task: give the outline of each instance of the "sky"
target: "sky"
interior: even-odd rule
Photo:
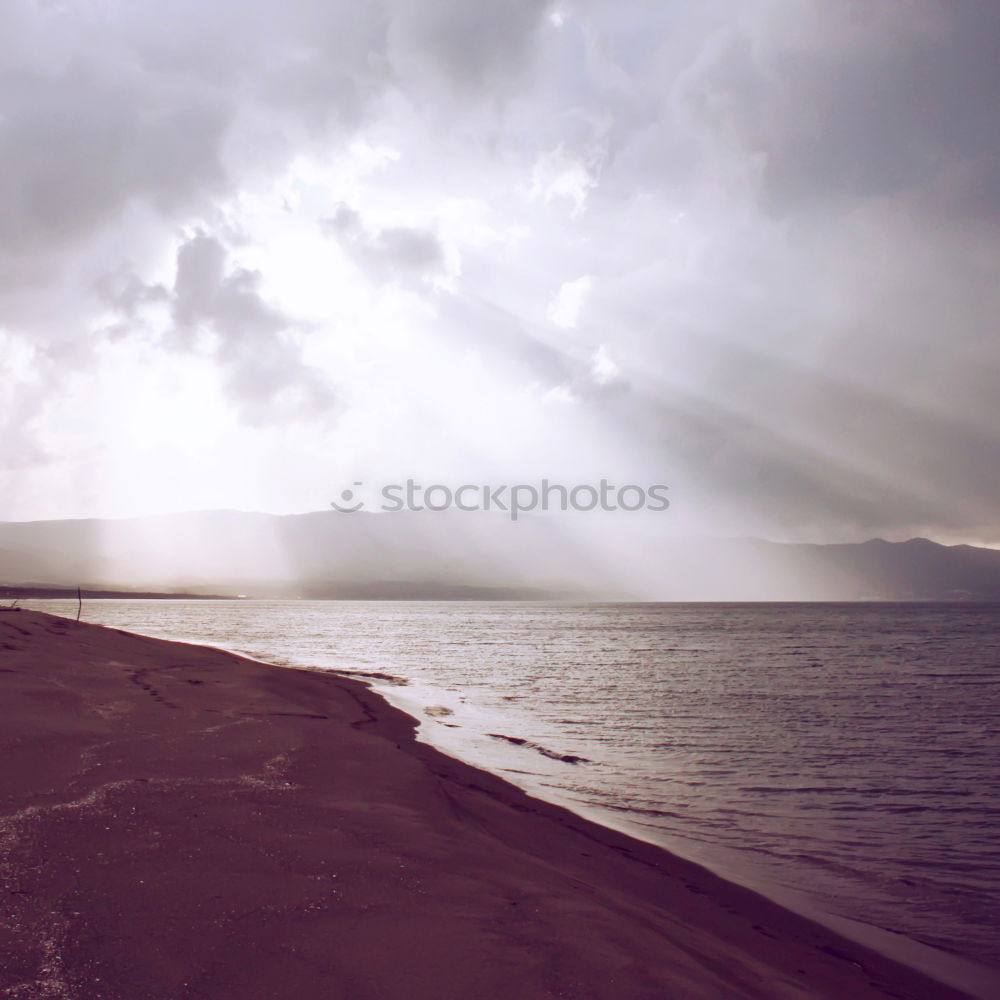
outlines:
[[[351,483],[596,483],[670,484],[671,506],[662,530],[820,542],[915,536],[1000,546],[1000,337],[1000,166],[997,162],[1000,8],[993,0],[614,0],[285,0],[281,1],[0,0],[0,519],[115,517],[220,508],[286,513],[322,509]]]

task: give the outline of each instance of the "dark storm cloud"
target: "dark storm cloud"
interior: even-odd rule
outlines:
[[[827,204],[913,193],[953,212],[976,214],[985,210],[997,220],[1000,198],[995,109],[988,95],[1000,93],[1000,7],[990,2],[900,4],[891,0],[877,0],[864,4],[779,4],[761,26],[734,31],[715,45],[709,58],[685,81],[681,97],[747,149],[765,157],[764,194],[776,209],[788,211],[817,202]]]

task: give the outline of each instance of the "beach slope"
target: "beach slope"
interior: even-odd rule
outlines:
[[[317,671],[276,668],[212,649],[151,639],[29,611],[0,613],[0,996],[18,1000],[369,1000],[443,1000],[563,998],[613,1000],[778,998],[951,998],[959,995],[668,853],[586,821],[415,741],[413,721],[355,680]]]

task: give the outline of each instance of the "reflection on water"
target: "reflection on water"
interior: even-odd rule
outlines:
[[[468,760],[501,772],[527,786],[626,819],[645,836],[711,859],[740,859],[771,884],[804,891],[826,911],[851,917],[999,965],[1000,862],[995,841],[1000,802],[1000,632],[996,607],[980,605],[569,605],[469,603],[270,602],[107,602],[88,603],[85,618],[150,634],[220,645],[274,662],[336,667],[385,675],[374,683],[395,701],[423,715],[427,739]]]

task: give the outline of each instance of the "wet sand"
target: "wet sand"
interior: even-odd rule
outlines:
[[[632,1000],[769,998],[953,998],[961,995],[667,852],[578,817],[414,740],[414,721],[356,681],[328,673],[272,667],[209,648],[156,640],[30,611],[1,611],[0,621],[0,996],[14,1000],[369,1000],[442,1000],[562,998]]]

